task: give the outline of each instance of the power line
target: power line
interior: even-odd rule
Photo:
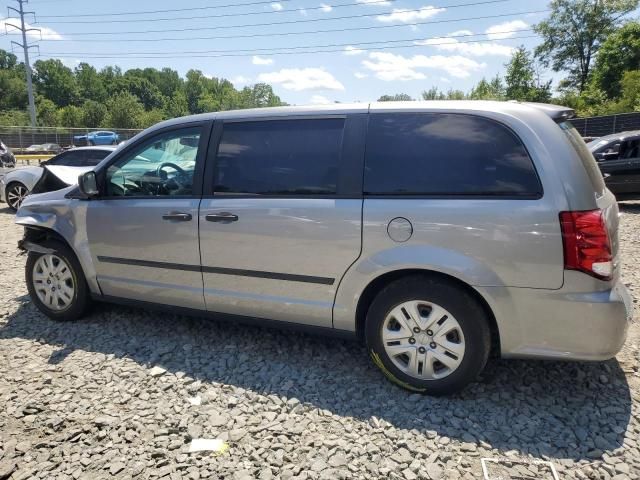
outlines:
[[[168,21],[185,20],[248,16],[259,15],[267,15],[291,13],[299,13],[303,8],[293,8],[287,9],[267,11],[233,13],[214,15],[202,15],[186,17],[171,17],[147,19],[108,20],[104,20],[88,21],[82,20],[82,24],[126,23],[147,22]],[[338,8],[363,5],[357,2],[353,3],[326,5],[314,7],[304,7],[305,11],[323,10],[327,8]],[[46,24],[77,24],[79,21],[47,21]],[[379,4],[387,4],[391,1],[398,1],[396,0],[377,0],[369,3],[368,5]],[[513,0],[493,0],[479,3],[494,3],[510,1]],[[452,7],[444,6],[435,8],[454,8]],[[374,15],[381,15],[386,12],[382,12]],[[72,15],[66,18],[73,18]],[[43,19],[48,17],[39,17]]]
[[[120,56],[139,55],[154,55],[165,56],[172,53],[183,55],[217,53],[253,53],[268,54],[273,51],[292,50],[314,49],[336,47],[352,47],[356,46],[392,43],[396,43],[417,42],[429,40],[448,40],[453,39],[494,35],[509,35],[513,34],[533,31],[532,27],[526,29],[522,29],[499,31],[488,33],[474,33],[443,36],[427,37],[420,37],[407,39],[385,40],[325,44],[321,45],[311,45],[287,47],[254,48],[226,50],[184,50],[169,52],[163,50],[162,52],[106,52],[97,54],[94,52],[63,52],[67,55],[87,56],[96,55],[116,55]],[[52,52],[43,52],[43,54],[50,55],[57,55],[60,53]],[[496,41],[488,38],[486,39],[478,39],[479,42],[490,41]],[[511,40],[511,37],[497,40]]]
[[[359,18],[377,17],[394,13],[392,12],[360,14],[335,17],[297,20],[292,20],[277,22],[268,22],[248,24],[226,25],[210,27],[190,27],[175,29],[147,30],[143,31],[119,31],[97,32],[59,32],[60,35],[76,36],[83,35],[114,35],[137,34],[177,32],[182,32],[226,29],[284,25],[287,24],[295,24],[330,21]],[[472,6],[502,2],[509,0],[484,0],[484,1],[450,5],[446,8],[452,8]],[[447,22],[444,20],[431,22],[421,23],[415,23],[415,25],[419,24]],[[406,10],[406,12],[418,12],[422,9],[414,9],[412,10]],[[410,23],[404,23],[405,26],[413,24]]]
[[[160,54],[152,56],[131,56],[125,57],[121,54],[98,55],[98,54],[84,55],[85,58],[98,59],[128,58],[133,59],[147,59],[170,58],[182,58],[184,53],[174,55]],[[344,49],[329,49],[325,50],[319,50],[299,52],[274,52],[269,55],[293,55],[310,54],[327,53],[344,52]],[[426,45],[396,45],[365,48],[359,49],[363,51],[372,51],[403,48],[422,48]],[[190,55],[190,58],[215,58],[238,57],[246,57],[253,56],[254,53],[237,54],[204,55]],[[64,53],[46,53],[46,55],[60,57],[58,58],[76,57],[79,55]],[[537,35],[510,37],[508,40],[515,40],[533,38],[538,38]],[[463,42],[457,42],[457,44],[464,44],[485,42],[487,40],[471,40]],[[440,43],[431,43],[425,46],[454,45],[450,42],[442,42]]]
[[[86,39],[82,39],[82,42],[96,42],[103,43],[107,42],[111,43],[118,42],[147,42],[170,41],[183,41],[244,38],[253,38],[283,36],[289,36],[326,33],[338,33],[374,30],[445,23],[453,23],[476,20],[492,19],[541,13],[545,13],[549,10],[537,10],[533,11],[517,12],[502,14],[432,21],[417,22],[387,25],[377,25],[360,27],[329,29],[323,29],[307,31],[260,33],[241,34],[229,35],[219,35],[177,38],[175,37],[156,38],[130,39],[119,38],[106,40]],[[78,41],[71,39],[46,39],[43,41],[54,42],[61,42]],[[138,33],[153,33],[151,32],[135,32]]]
[[[246,3],[235,3],[222,5],[212,6],[195,7],[175,9],[152,10],[148,11],[127,12],[105,13],[101,13],[100,16],[127,16],[143,14],[148,14],[165,13],[187,11],[200,11],[204,10],[226,8],[259,5],[270,4],[274,3],[274,0],[263,0]],[[75,18],[82,17],[95,17],[95,14],[80,14],[76,15],[54,15],[44,16],[40,18],[64,18],[71,17]],[[279,3],[292,1],[290,0],[279,0]],[[397,0],[388,0],[392,2]]]

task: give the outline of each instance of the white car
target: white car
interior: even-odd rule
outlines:
[[[7,203],[10,209],[16,211],[24,199],[43,176],[45,168],[55,176],[56,181],[61,182],[59,188],[76,184],[79,175],[93,168],[117,148],[112,146],[99,146],[94,147],[85,147],[77,148],[63,152],[38,166],[19,168],[8,173],[0,179],[0,201]]]

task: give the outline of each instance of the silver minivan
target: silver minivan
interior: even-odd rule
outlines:
[[[79,186],[28,196],[17,214],[17,223],[26,226],[21,247],[29,252],[25,279],[34,304],[51,319],[67,321],[82,317],[93,299],[209,315],[233,322],[249,319],[364,339],[374,362],[392,382],[419,393],[444,394],[458,390],[478,377],[490,355],[514,358],[601,360],[613,357],[623,345],[632,310],[629,294],[621,281],[618,248],[618,209],[614,196],[606,188],[596,162],[571,124],[572,110],[558,106],[504,102],[443,101],[295,107],[214,113],[169,120],[146,130],[108,156],[99,166],[79,178]]]

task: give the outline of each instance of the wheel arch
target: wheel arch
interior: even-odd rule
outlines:
[[[477,300],[487,315],[491,337],[491,356],[500,356],[500,334],[495,316],[486,299],[475,289],[467,283],[453,276],[444,273],[426,269],[401,269],[384,273],[373,279],[365,288],[359,297],[356,309],[356,333],[358,337],[363,340],[366,320],[366,315],[373,300],[380,291],[390,283],[406,277],[417,275],[429,276],[431,278],[438,278],[454,284],[466,291]]]

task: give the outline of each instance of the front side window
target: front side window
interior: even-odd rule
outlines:
[[[504,126],[488,119],[470,115],[454,114],[411,113],[407,114],[374,114],[370,119],[366,151],[365,170],[365,193],[381,195],[485,195],[540,196],[542,189],[531,159],[520,140]]]
[[[331,195],[336,193],[344,127],[344,119],[302,119],[246,122],[225,124],[216,159],[215,193],[220,194],[283,195]]]
[[[187,196],[193,194],[193,182],[201,130],[200,126],[167,132],[158,135],[150,140],[145,142],[138,148],[127,153],[108,168],[106,177],[107,196]]]

